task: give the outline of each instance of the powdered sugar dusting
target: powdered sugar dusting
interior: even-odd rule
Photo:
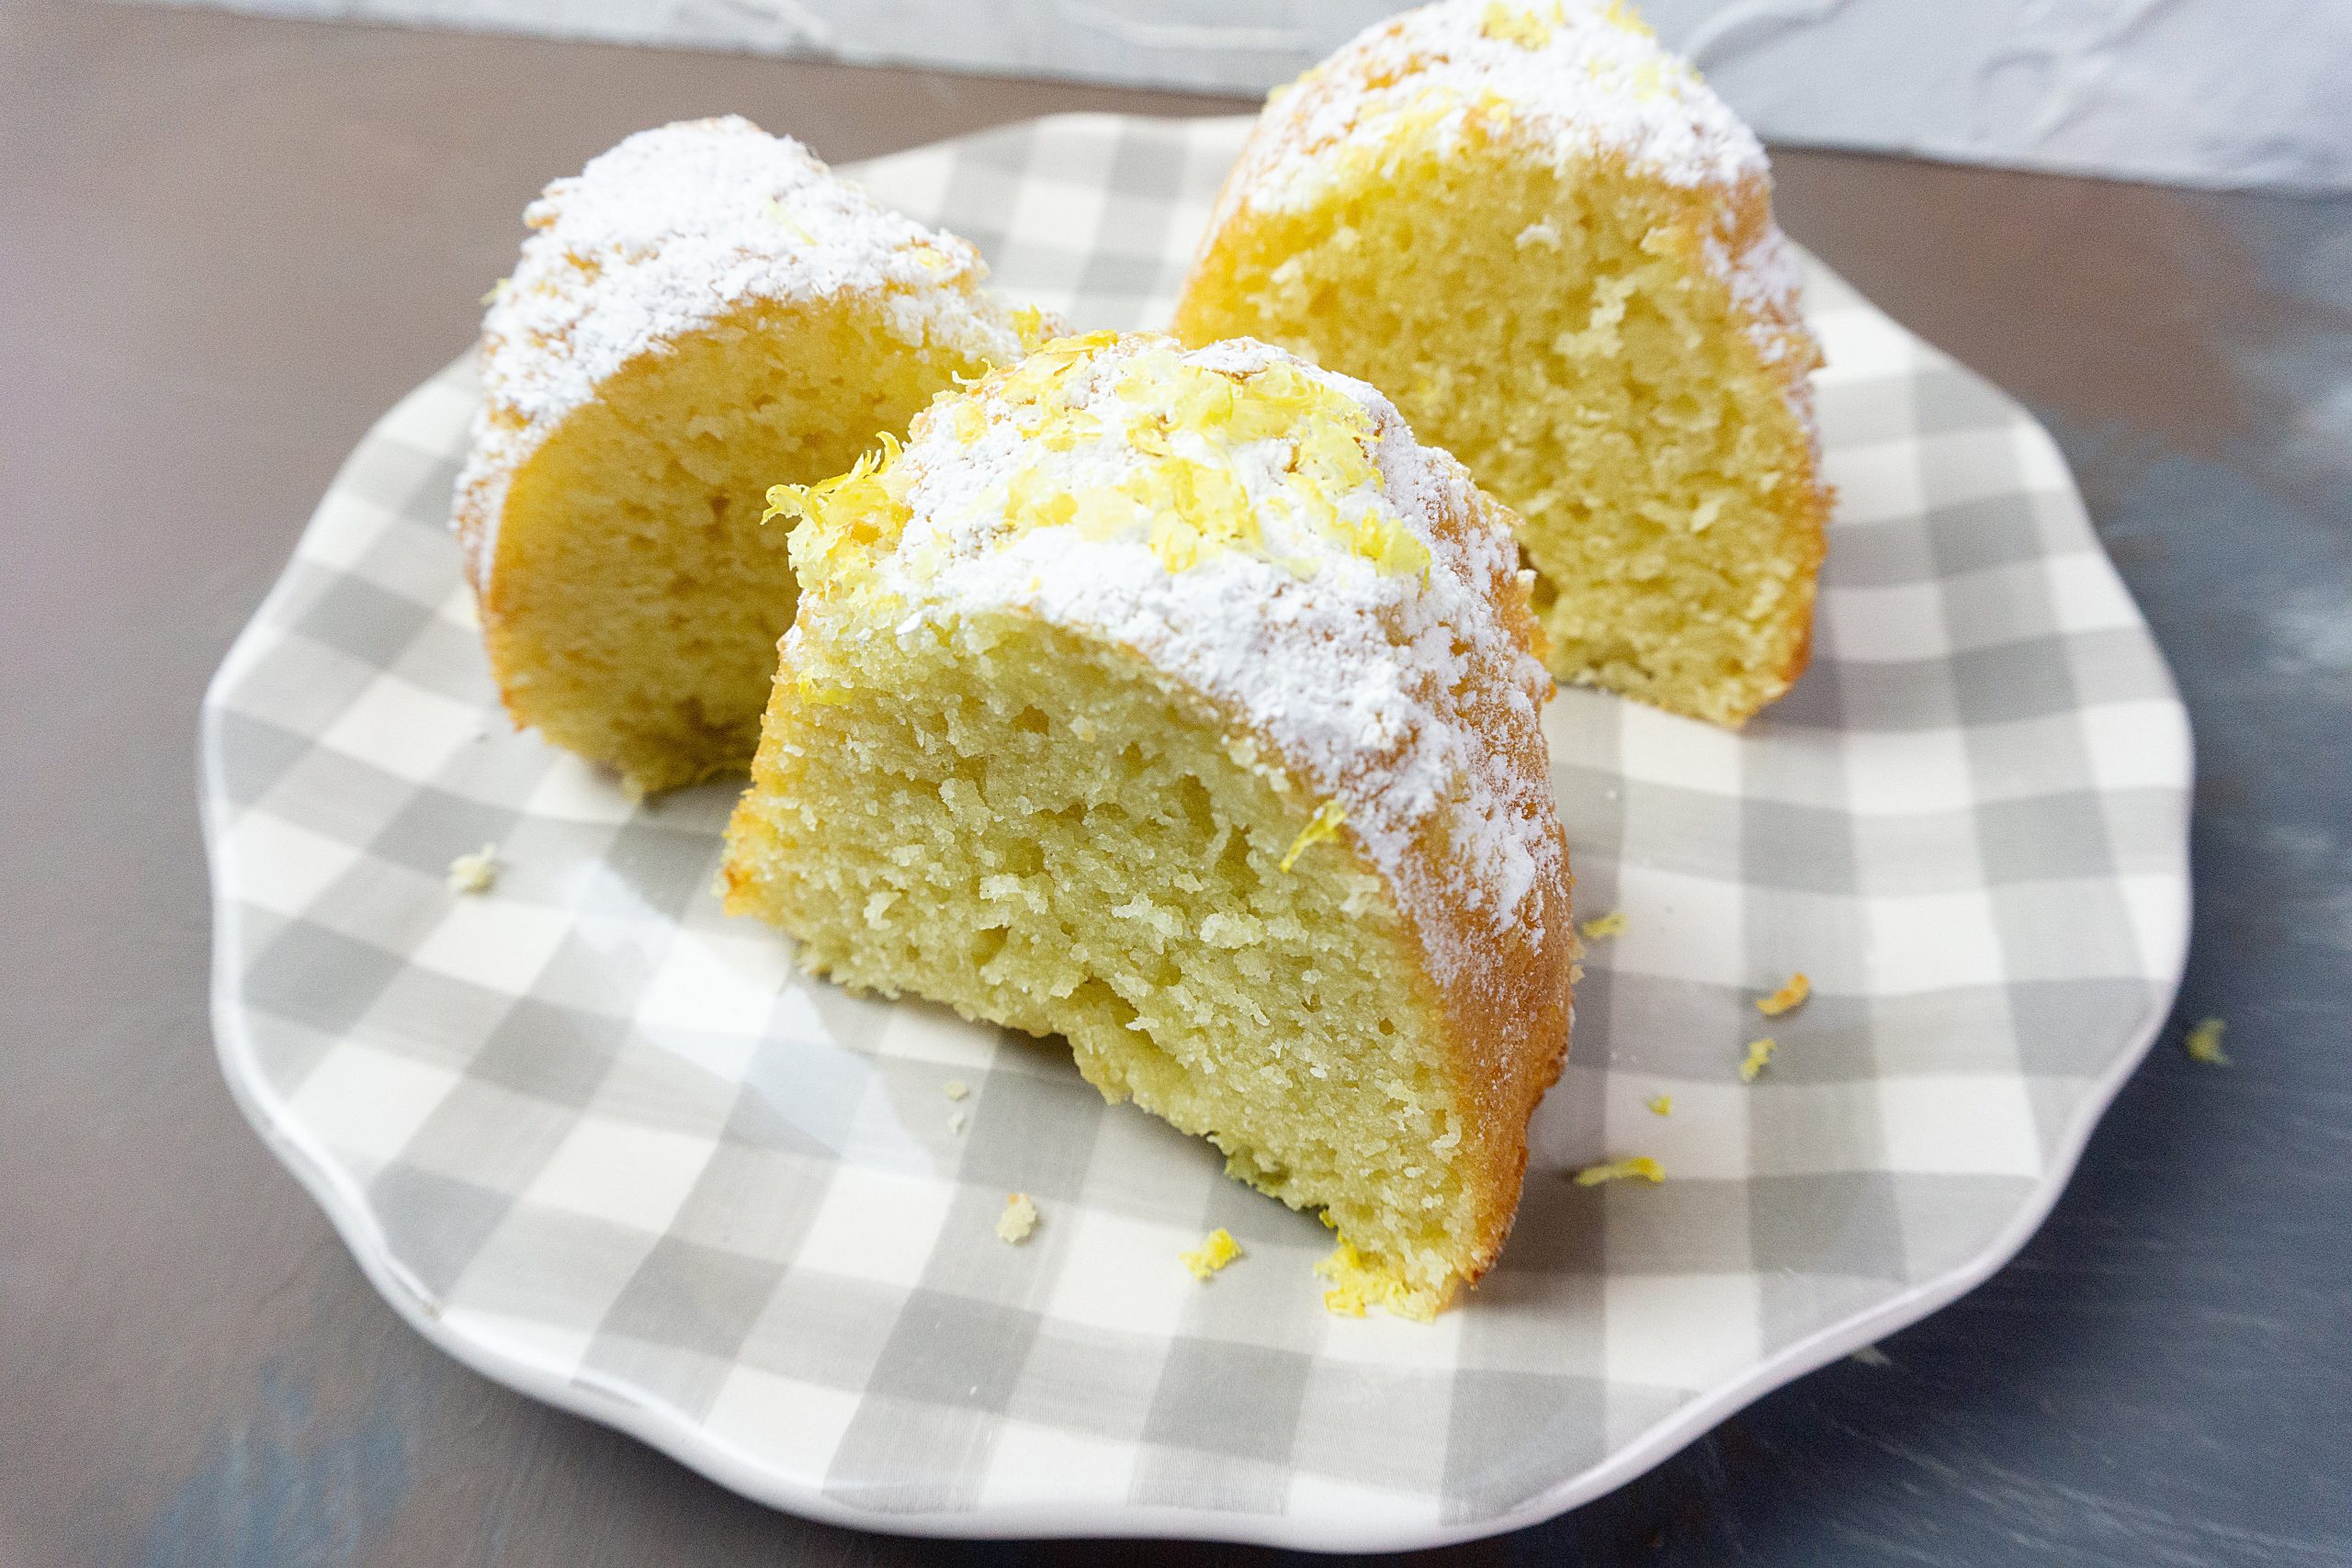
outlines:
[[[860,294],[879,300],[890,331],[911,345],[936,343],[1001,363],[1019,357],[1021,342],[1006,310],[978,290],[987,270],[969,243],[880,207],[859,187],[837,177],[800,143],[730,117],[667,126],[633,135],[590,163],[580,175],[555,181],[525,212],[529,235],[513,277],[496,291],[484,321],[481,368],[484,403],[474,423],[472,452],[458,482],[458,523],[469,538],[476,584],[486,581],[506,486],[518,467],[568,414],[590,401],[599,384],[633,358],[756,301],[799,303]]]
[[[1538,715],[1552,682],[1505,615],[1520,562],[1510,533],[1450,456],[1418,445],[1389,401],[1364,383],[1317,369],[1250,339],[1184,353],[1169,340],[1142,335],[1097,347],[1063,371],[1052,396],[1102,433],[1055,452],[989,383],[920,417],[893,483],[912,513],[876,582],[907,605],[897,636],[978,610],[1017,610],[1115,641],[1241,715],[1309,789],[1345,807],[1344,824],[1417,924],[1441,981],[1494,961],[1492,933],[1517,927],[1540,936],[1546,891],[1559,887],[1566,858],[1548,782]],[[1427,571],[1390,570],[1289,503],[1301,459],[1292,441],[1279,436],[1219,446],[1181,429],[1168,437],[1175,456],[1219,465],[1238,483],[1263,534],[1253,547],[1209,550],[1186,570],[1170,570],[1140,529],[1024,525],[1008,518],[1008,499],[1023,472],[1039,469],[1055,492],[1077,495],[1129,480],[1151,460],[1126,434],[1138,412],[1119,391],[1138,362],[1168,355],[1238,378],[1285,364],[1344,395],[1370,419],[1372,476],[1352,492],[1330,498],[1340,518],[1398,524],[1427,549]],[[1428,854],[1431,817],[1442,821],[1443,861]]]
[[[1350,175],[1408,139],[1431,139],[1442,150],[1461,144],[1474,122],[1537,151],[1561,171],[1594,158],[1620,160],[1638,174],[1680,188],[1721,190],[1719,229],[1702,247],[1709,265],[1731,289],[1752,343],[1768,365],[1795,356],[1805,363],[1790,377],[1792,403],[1811,423],[1802,373],[1817,353],[1797,321],[1800,274],[1788,246],[1769,220],[1738,232],[1733,193],[1770,190],[1769,163],[1758,139],[1688,64],[1662,47],[1620,0],[1441,0],[1367,30],[1272,100],[1223,193],[1208,232],[1213,236],[1241,206],[1278,212],[1310,206]]]
[[[1650,176],[1681,186],[1730,186],[1767,174],[1766,157],[1755,136],[1687,64],[1670,53],[1620,4],[1590,0],[1544,0],[1524,6],[1485,0],[1441,0],[1367,30],[1271,102],[1252,152],[1261,162],[1245,183],[1249,201],[1269,209],[1306,205],[1335,171],[1334,151],[1351,145],[1372,151],[1408,124],[1427,124],[1442,143],[1463,136],[1472,115],[1506,107],[1514,126],[1544,137],[1561,167],[1596,153],[1614,154]]]

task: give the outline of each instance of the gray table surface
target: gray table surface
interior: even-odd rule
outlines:
[[[32,0],[0,0],[0,1564],[592,1564],[1101,1561],[1102,1546],[914,1543],[817,1527],[742,1501],[636,1443],[495,1387],[432,1351],[374,1297],[317,1211],[242,1124],[215,1070],[205,1010],[209,930],[192,774],[196,706],[208,675],[269,583],[337,461],[378,413],[469,341],[482,288],[508,269],[526,198],[631,129],[737,109],[843,160],[1073,107],[1200,113],[1236,106],[1109,91]],[[1792,152],[1778,159],[1784,225],[1901,319],[2032,403],[2075,462],[2104,538],[2175,662],[2198,730],[2197,926],[2180,1014],[2099,1130],[2064,1201],[2020,1258],[1980,1290],[1884,1345],[1891,1365],[1836,1364],[1767,1398],[1624,1490],[1544,1527],[1443,1554],[1461,1563],[2352,1563],[2352,199],[2212,195]],[[2198,1066],[2177,1045],[2187,1020],[2227,1017],[2234,1067]],[[1259,1557],[1244,1549],[1138,1545],[1117,1553],[1184,1562]]]

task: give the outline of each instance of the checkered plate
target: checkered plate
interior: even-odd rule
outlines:
[[[1466,1538],[1545,1517],[1634,1476],[1762,1392],[1920,1316],[1983,1279],[2030,1235],[2165,1012],[2184,961],[2190,737],[2161,655],[2091,532],[2058,450],[2025,412],[1812,265],[1807,309],[1831,359],[1819,382],[1828,473],[1841,491],[1810,674],[1740,736],[1580,690],[1560,694],[1546,721],[1585,912],[1623,910],[1623,934],[1593,943],[1568,1071],[1539,1113],[1519,1225],[1498,1271],[1433,1326],[1326,1314],[1311,1270],[1328,1234],[1221,1178],[1214,1151],[1087,1089],[1061,1049],[800,978],[766,929],[721,917],[709,891],[729,786],[633,807],[609,781],[506,726],[493,701],[445,518],[473,394],[463,365],[420,388],[379,423],[346,463],[204,705],[202,790],[216,889],[215,1023],[225,1073],[257,1129],[324,1205],[371,1279],[423,1334],[489,1376],[632,1432],[752,1496],[829,1520],[939,1535],[1151,1533],[1385,1549]],[[1005,287],[1093,327],[1159,321],[1243,121],[1042,120],[886,159],[859,171],[883,198],[975,238]],[[1758,1082],[1738,1077],[1757,997],[1799,968],[1816,985]],[[1657,1157],[1667,1179],[1578,1188],[1564,1172],[1634,1153]],[[1176,1257],[1221,1224],[1247,1257],[1204,1285]],[[506,868],[486,897],[450,892],[450,859],[492,842]],[[1035,1239],[1008,1247],[991,1224],[1016,1188],[1043,1211]]]

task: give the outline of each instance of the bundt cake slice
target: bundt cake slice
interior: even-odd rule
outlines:
[[[1787,689],[1804,667],[1827,499],[1819,479],[1807,374],[1819,356],[1797,313],[1798,268],[1772,220],[1763,150],[1730,110],[1618,0],[1444,1],[1371,29],[1273,98],[1225,186],[1179,305],[1174,331],[1191,344],[1254,335],[1374,383],[1396,400],[1419,435],[1446,447],[1517,514],[1555,674],[1734,726]]]
[[[944,1000],[970,1018],[1067,1038],[1088,1081],[1217,1144],[1231,1174],[1337,1226],[1333,1304],[1427,1315],[1493,1262],[1518,1201],[1530,1111],[1559,1072],[1567,1041],[1573,953],[1567,867],[1538,711],[1548,692],[1506,513],[1369,388],[1250,342],[1182,353],[1170,338],[1066,338],[918,416],[909,443],[814,489],[780,488],[804,597],[782,655],[751,784],[731,822],[724,873],[729,910],[765,917],[798,939],[803,963],[853,987]]]
[[[489,305],[480,361],[484,400],[455,509],[494,676],[514,720],[654,791],[748,763],[795,592],[783,535],[759,525],[763,491],[780,478],[814,480],[842,471],[880,431],[898,431],[940,389],[1022,352],[1012,314],[980,291],[985,269],[968,244],[883,209],[791,141],[731,118],[670,126],[632,136],[532,204],[520,264]]]

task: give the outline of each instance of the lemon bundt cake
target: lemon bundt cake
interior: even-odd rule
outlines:
[[[1060,341],[918,416],[909,444],[813,490],[779,489],[803,591],[724,866],[729,910],[763,916],[797,938],[805,964],[854,987],[944,1000],[971,1018],[1067,1038],[1088,1081],[1218,1144],[1233,1175],[1335,1224],[1340,1303],[1426,1315],[1493,1261],[1518,1201],[1529,1113],[1561,1069],[1574,954],[1565,843],[1553,805],[1538,709],[1549,691],[1505,513],[1369,388],[1250,342],[1182,353],[1171,339],[1104,334]]]
[[[1791,685],[1804,665],[1827,499],[1818,479],[1807,373],[1820,358],[1797,313],[1798,269],[1770,215],[1768,164],[1754,136],[1618,2],[1558,0],[1530,6],[1445,0],[1370,30],[1274,97],[1224,189],[1176,314],[1175,332],[1189,343],[1255,335],[1372,382],[1394,398],[1419,434],[1461,457],[1480,484],[1516,511],[1555,674],[1734,726]]]
[[[513,278],[495,291],[483,325],[482,405],[455,507],[493,672],[514,720],[654,790],[747,763],[795,595],[781,529],[761,529],[762,495],[778,478],[817,479],[843,470],[881,430],[899,430],[940,389],[1022,351],[1011,313],[980,292],[985,268],[968,244],[881,209],[793,141],[730,118],[673,125],[633,136],[548,189],[525,214],[530,234]]]

